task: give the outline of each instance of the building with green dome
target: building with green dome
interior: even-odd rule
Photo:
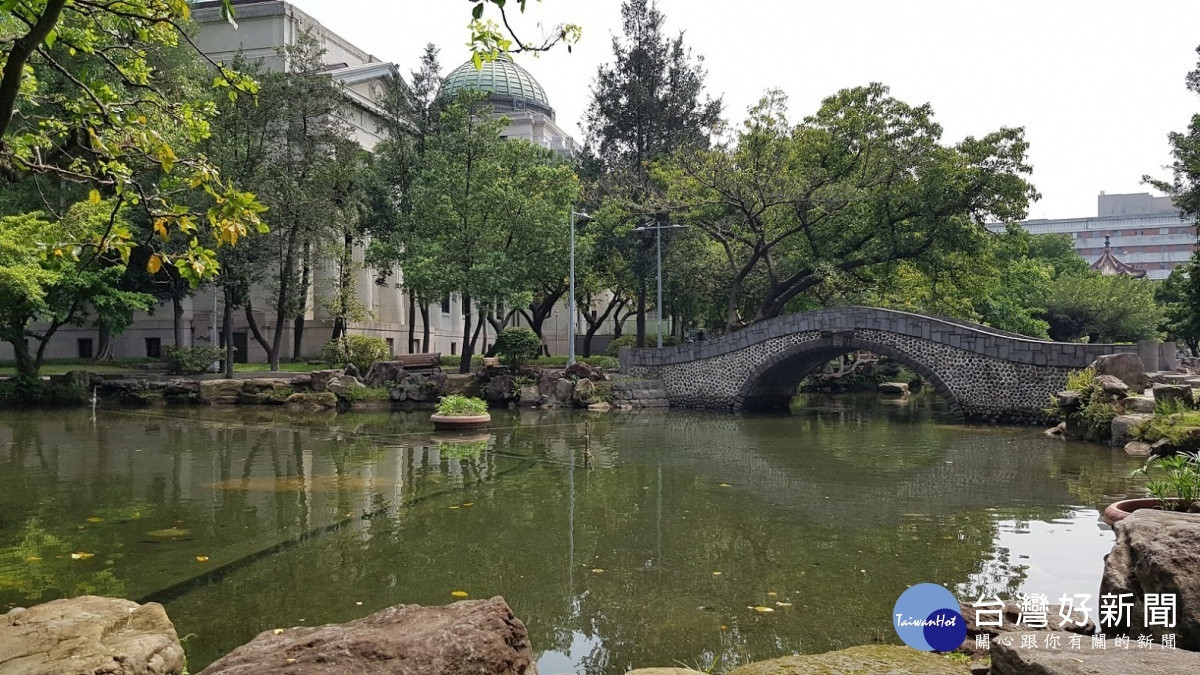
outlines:
[[[475,91],[486,92],[495,115],[507,117],[510,124],[502,134],[502,138],[520,138],[553,150],[567,157],[574,157],[580,149],[576,141],[556,124],[554,110],[542,85],[526,70],[505,54],[476,68],[473,61],[468,61],[453,70],[443,81],[441,95],[455,95],[463,91]]]

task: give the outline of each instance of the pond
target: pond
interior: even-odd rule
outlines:
[[[1095,594],[1112,533],[1098,524],[1098,507],[1138,489],[1127,476],[1139,464],[1117,449],[1045,439],[1036,430],[955,425],[920,395],[900,404],[866,396],[801,398],[791,414],[766,416],[657,412],[598,415],[565,411],[494,412],[491,430],[451,441],[431,435],[427,412],[289,415],[273,409],[222,408],[0,412],[0,610],[88,592],[163,602],[185,642],[193,672],[265,629],[346,621],[397,603],[443,604],[464,593],[475,599],[502,594],[528,627],[542,673],[622,673],[630,667],[684,665],[722,671],[740,662],[896,640],[889,615],[900,592],[919,581],[945,584],[965,600],[996,593]]]

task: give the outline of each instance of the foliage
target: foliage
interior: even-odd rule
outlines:
[[[84,325],[90,315],[118,330],[129,324],[134,311],[153,306],[153,297],[143,293],[125,291],[119,285],[125,267],[115,252],[99,244],[63,245],[64,241],[94,242],[108,232],[128,229],[126,210],[119,199],[94,203],[82,202],[70,207],[58,218],[39,212],[0,217],[0,338],[13,346],[19,374],[25,377],[36,377],[50,339],[64,325]],[[41,322],[45,326],[34,329],[34,322]]]
[[[511,28],[506,6],[511,7],[506,0],[470,0],[472,5],[470,26],[471,37],[468,43],[476,69],[480,68],[484,61],[491,61],[505,53],[516,52],[544,52],[561,43],[566,45],[568,52],[572,51],[572,47],[582,37],[582,29],[578,24],[566,23],[554,25],[540,42],[523,41]],[[485,11],[493,7],[499,14],[503,28],[491,19],[484,19]],[[520,11],[525,12],[528,0],[514,0]]]
[[[610,342],[606,349],[605,355],[609,357],[617,357],[619,348],[622,347],[635,347],[637,343],[636,336],[627,335],[623,335],[615,338]],[[664,347],[675,346],[679,345],[680,341],[676,336],[670,335],[664,335],[662,339]],[[649,346],[652,341],[655,346],[657,343],[657,335],[647,336],[647,343]]]
[[[352,387],[345,390],[340,396],[349,402],[378,401],[391,401],[391,389],[384,387]]]
[[[1067,377],[1066,386],[1066,390],[1078,391],[1082,392],[1091,390],[1096,376],[1095,371],[1091,366],[1083,369],[1069,372]]]
[[[342,367],[348,364],[352,364],[364,374],[376,362],[390,360],[390,351],[386,340],[378,337],[362,335],[348,335],[340,339],[328,341],[322,348],[318,357],[323,363],[335,367]]]
[[[511,327],[504,330],[495,338],[495,352],[505,365],[515,370],[521,369],[540,354],[542,343],[540,338],[530,329],[526,327]]]
[[[264,227],[258,217],[263,208],[250,193],[237,189],[206,156],[193,151],[194,144],[209,136],[214,106],[200,91],[169,88],[171,74],[158,65],[185,40],[190,6],[180,0],[130,0],[114,3],[55,0],[9,0],[0,6],[0,169],[0,182],[7,185],[48,176],[51,184],[82,186],[92,204],[108,196],[116,207],[140,206],[157,237],[147,237],[138,242],[149,247],[177,232],[186,235],[189,244],[177,253],[158,248],[146,261],[151,274],[170,263],[193,284],[217,270],[215,246],[231,245]],[[63,247],[88,246],[127,262],[135,241],[129,228],[110,228],[86,237],[64,230],[56,244]],[[212,86],[225,89],[229,98],[256,91],[254,80],[219,66]]]
[[[487,414],[487,403],[482,399],[455,394],[451,394],[441,398],[436,407],[437,414],[448,416],[474,416]]]
[[[1159,327],[1166,334],[1168,339],[1182,341],[1194,356],[1200,353],[1200,276],[1193,273],[1197,268],[1198,255],[1194,253],[1189,263],[1176,267],[1169,275],[1155,290],[1155,300],[1162,309],[1163,320]]]
[[[405,281],[428,294],[459,293],[466,308],[523,305],[531,302],[535,276],[546,264],[547,242],[565,242],[568,211],[577,191],[577,181],[571,169],[553,152],[520,140],[501,141],[500,132],[508,121],[486,117],[490,111],[481,95],[469,91],[443,107],[407,197],[408,204],[398,229],[378,238],[404,269]],[[468,372],[474,350],[473,311],[464,315],[460,372]]]
[[[1160,500],[1160,507],[1164,510],[1189,512],[1200,509],[1200,455],[1194,454],[1183,453],[1172,456],[1156,456],[1149,458],[1145,464],[1133,474],[1150,476],[1152,471],[1157,470],[1161,477],[1153,478],[1148,482],[1146,488],[1149,493]]]
[[[214,362],[222,360],[225,356],[225,350],[219,347],[209,346],[202,346],[179,348],[172,346],[164,346],[162,350],[163,354],[163,359],[168,365],[168,374],[181,375],[197,374],[206,372]]]
[[[1162,311],[1154,300],[1155,286],[1152,282],[1123,276],[1104,276],[1092,271],[1061,275],[1050,284],[1044,300],[1050,338],[1060,341],[1072,341],[1084,338],[1091,342],[1133,342],[1160,338],[1158,329],[1162,321]]]
[[[1104,391],[1095,381],[1095,370],[1090,368],[1070,372],[1067,377],[1066,389],[1079,393],[1079,407],[1072,409],[1063,409],[1056,396],[1050,395],[1050,405],[1046,410],[1047,414],[1082,428],[1087,438],[1097,440],[1104,440],[1110,437],[1112,420],[1117,414],[1115,399]]]
[[[0,381],[0,406],[6,407],[43,406],[51,407],[83,405],[91,394],[76,382],[54,382],[22,377],[15,377]]]
[[[682,220],[702,230],[720,248],[725,289],[725,326],[730,330],[798,308],[831,288],[870,287],[901,263],[939,268],[955,257],[966,264],[987,248],[989,235],[978,223],[985,220],[1014,221],[1024,216],[1029,200],[1037,194],[1025,178],[1031,170],[1025,159],[1027,145],[1022,130],[1006,128],[952,145],[941,143],[942,130],[928,105],[912,106],[891,96],[886,86],[875,84],[842,90],[824,101],[818,111],[798,124],[788,122],[786,95],[773,90],[752,107],[741,132],[716,149],[680,151],[656,165],[655,177],[666,193],[658,209],[682,214]]]

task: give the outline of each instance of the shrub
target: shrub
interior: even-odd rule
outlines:
[[[183,348],[176,348],[172,346],[163,346],[163,360],[168,364],[168,373],[174,375],[187,375],[205,373],[214,362],[224,359],[226,351],[222,348],[211,346],[202,346]]]
[[[454,394],[450,394],[440,399],[436,409],[437,414],[448,416],[473,416],[487,414],[487,403],[481,399]]]
[[[351,363],[364,374],[375,362],[388,360],[391,356],[386,339],[363,335],[349,335],[344,339],[332,340],[326,343],[321,350],[319,356],[320,361],[332,367],[341,367]]]
[[[1186,453],[1173,456],[1159,456],[1151,457],[1144,466],[1133,473],[1149,476],[1150,470],[1157,469],[1161,471],[1163,477],[1151,479],[1147,484],[1146,488],[1149,493],[1160,500],[1160,506],[1163,510],[1186,511],[1194,511],[1200,508],[1200,455]]]
[[[605,354],[610,357],[617,357],[619,347],[636,347],[636,335],[623,335],[611,341],[606,350]],[[663,347],[680,345],[680,341],[676,336],[670,335],[663,335]],[[657,336],[647,334],[646,339],[647,347],[655,347],[657,343]]]
[[[526,327],[510,327],[500,332],[496,339],[494,347],[495,352],[504,364],[515,370],[522,368],[532,360],[537,358],[541,352],[541,341],[534,331]]]

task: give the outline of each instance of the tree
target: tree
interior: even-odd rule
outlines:
[[[1123,276],[1105,276],[1090,270],[1083,273],[1070,273],[1059,276],[1049,287],[1045,302],[1050,338],[1059,341],[1072,341],[1085,338],[1090,342],[1130,342],[1159,339],[1158,331],[1163,318],[1162,310],[1155,302],[1155,283]]]
[[[665,18],[653,0],[627,0],[622,4],[623,36],[612,38],[613,64],[600,66],[586,118],[587,152],[593,156],[600,184],[595,196],[598,204],[612,198],[629,204],[631,213],[645,213],[641,208],[653,192],[649,169],[650,163],[682,148],[707,148],[711,134],[720,121],[722,102],[705,96],[702,59],[694,59],[690,49],[684,45],[682,33],[670,38],[665,32]],[[637,335],[638,345],[645,346],[645,318],[649,281],[653,271],[653,241],[636,238],[632,272],[636,275]]]
[[[294,46],[283,48],[289,64],[288,72],[259,72],[240,63],[261,81],[257,102],[240,96],[223,104],[215,125],[217,131],[208,144],[209,153],[235,181],[252,189],[270,209],[265,216],[272,233],[253,242],[256,254],[227,254],[226,262],[238,261],[255,269],[232,270],[223,278],[236,289],[226,300],[243,308],[252,336],[266,352],[271,368],[277,371],[281,359],[284,329],[291,318],[295,329],[307,303],[314,259],[334,247],[334,259],[342,263],[357,239],[357,220],[360,200],[357,173],[359,149],[340,114],[348,104],[338,85],[323,72],[322,50],[310,35],[303,35]],[[352,309],[345,299],[351,267],[343,263],[339,283],[333,290],[334,309],[342,328]],[[255,317],[251,287],[265,290],[272,318],[271,334],[264,335]]]
[[[91,316],[115,334],[132,322],[133,311],[146,309],[154,303],[154,296],[120,289],[124,266],[115,253],[96,244],[65,247],[60,241],[98,241],[105,230],[129,230],[125,207],[117,199],[94,203],[80,202],[59,217],[35,213],[0,217],[0,338],[10,343],[14,350],[18,375],[29,383],[35,381],[51,338],[64,325],[81,325]]]
[[[549,151],[522,141],[501,141],[499,132],[508,124],[506,119],[491,119],[482,95],[467,93],[445,106],[410,191],[411,206],[399,241],[392,241],[390,246],[403,266],[406,282],[428,291],[459,293],[465,310],[460,372],[468,372],[478,328],[472,333],[474,304],[493,308],[499,301],[509,306],[531,302],[531,283],[545,240],[564,240],[567,212],[578,188],[574,173]]]
[[[1183,341],[1194,356],[1200,353],[1200,312],[1195,311],[1200,305],[1200,275],[1195,274],[1196,264],[1196,256],[1189,263],[1176,267],[1170,274],[1155,290],[1155,300],[1163,310],[1163,321],[1160,327],[1169,339]]]
[[[772,90],[752,109],[742,131],[730,142],[711,150],[683,150],[657,165],[656,176],[666,191],[659,209],[680,213],[683,219],[704,231],[723,251],[726,284],[725,327],[730,330],[781,314],[826,284],[852,280],[868,286],[876,282],[876,276],[905,261],[933,266],[950,257],[968,258],[986,247],[988,235],[980,223],[986,220],[1019,221],[1035,193],[1025,177],[1031,170],[1025,162],[1026,145],[1021,129],[1002,129],[980,138],[969,137],[954,146],[940,144],[941,127],[934,122],[929,105],[913,107],[890,96],[882,84],[844,90],[825,100],[818,111],[795,127],[787,121],[786,96]]]
[[[121,3],[59,0],[9,0],[0,5],[0,117],[0,182],[10,184],[38,176],[92,188],[92,201],[107,195],[144,209],[157,234],[165,235],[174,228],[191,235],[189,247],[177,254],[159,251],[146,262],[156,269],[171,262],[192,282],[216,272],[215,246],[234,243],[260,227],[258,202],[223,179],[217,167],[201,155],[182,152],[182,144],[207,137],[213,105],[201,99],[166,96],[160,91],[162,74],[154,68],[153,55],[187,40],[184,26],[190,10],[182,0],[131,0]],[[89,245],[103,252],[111,248],[125,260],[134,244],[131,231],[99,231],[95,242],[59,242],[64,245]],[[255,91],[255,83],[230,69],[217,68],[216,83],[229,89],[229,96]],[[186,203],[197,194],[206,196],[197,210]],[[202,220],[211,236],[199,238]],[[149,246],[156,240],[151,234],[140,242]],[[65,234],[76,230],[67,228],[56,231]]]

